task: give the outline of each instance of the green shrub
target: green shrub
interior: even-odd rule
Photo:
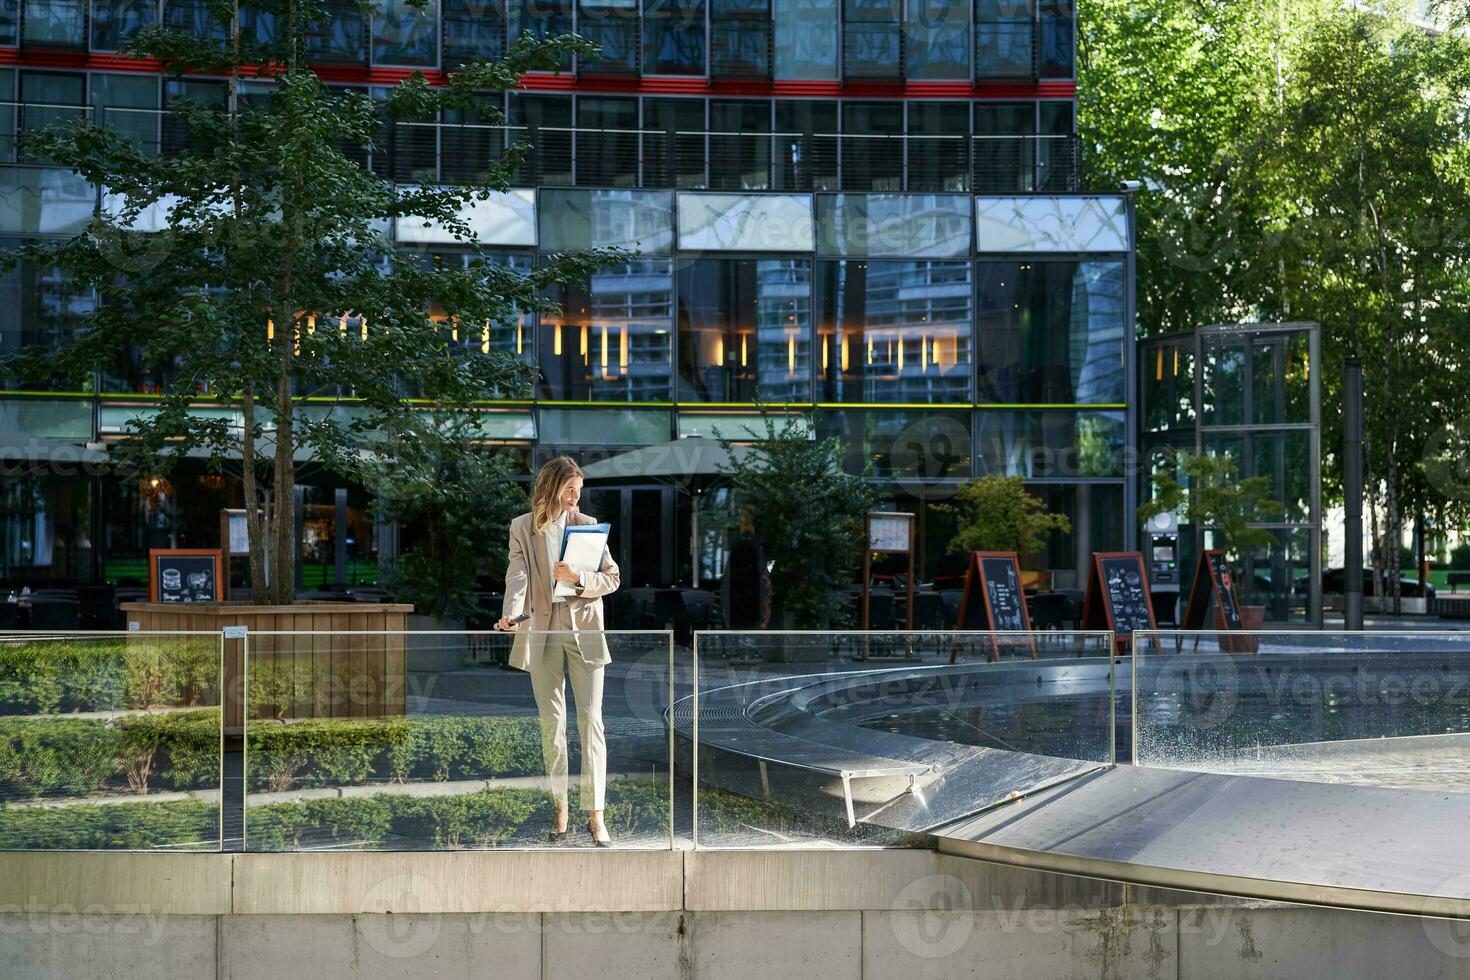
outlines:
[[[31,849],[120,849],[177,848],[213,850],[219,846],[219,814],[217,808],[194,799],[151,803],[90,804],[55,808],[0,808],[0,850]]]
[[[218,707],[189,712],[126,715],[116,719],[115,725],[124,735],[123,751],[119,761],[130,789],[139,793],[147,792],[150,779],[155,773],[166,787],[179,790],[218,787],[220,780],[220,712]]]
[[[80,639],[30,639],[0,644],[0,706],[10,713],[54,713],[60,711],[94,711],[202,704],[217,700],[220,657],[218,638],[195,636]]]
[[[1458,570],[1470,570],[1470,543],[1463,543],[1450,550],[1449,567]]]
[[[124,749],[125,735],[98,719],[50,719],[0,718],[0,798],[37,797],[52,795],[87,795],[100,789],[118,770],[118,760]]]

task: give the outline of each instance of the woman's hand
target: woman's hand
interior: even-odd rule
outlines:
[[[560,561],[554,564],[553,569],[553,577],[557,581],[575,585],[580,582],[580,573],[568,563]]]
[[[514,631],[517,627],[518,620],[504,616],[503,615],[495,624],[495,629],[502,631]]]

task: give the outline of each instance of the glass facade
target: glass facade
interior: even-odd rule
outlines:
[[[679,0],[388,0],[369,13],[351,0],[329,0],[309,39],[309,57],[328,68],[334,91],[382,100],[394,78],[502,55],[513,37],[575,32],[601,45],[601,57],[568,58],[561,79],[539,74],[502,100],[506,129],[487,110],[385,124],[379,146],[340,148],[378,173],[409,184],[475,178],[516,141],[531,144],[512,189],[465,211],[493,263],[523,275],[550,253],[605,247],[627,248],[631,257],[545,293],[557,309],[447,327],[462,348],[502,352],[533,370],[533,391],[491,405],[485,435],[532,458],[584,450],[591,457],[752,421],[756,403],[780,406],[814,436],[841,440],[844,468],[883,483],[901,505],[925,508],[928,563],[942,555],[944,512],[928,506],[965,480],[993,473],[1015,474],[1074,521],[1074,534],[1039,559],[1065,579],[1088,547],[1124,546],[1128,332],[1130,248],[1118,201],[1080,196],[1072,93],[1066,84],[1032,84],[1073,77],[1073,6],[1048,0]],[[15,134],[87,113],[143,146],[178,153],[190,135],[161,111],[185,101],[225,108],[222,81],[127,70],[108,57],[95,70],[57,68],[53,55],[26,62],[26,46],[114,52],[154,19],[200,37],[221,36],[223,25],[205,1],[25,0],[7,22],[0,8],[0,43],[21,47],[0,75],[0,219],[0,247],[82,229],[100,200],[98,190],[37,160],[16,159]],[[144,576],[147,547],[215,545],[218,507],[239,505],[237,479],[214,480],[192,463],[164,481],[109,473],[0,481],[0,580],[124,582]],[[96,376],[26,385],[6,377],[0,403],[0,447],[116,438],[174,380],[172,366],[133,355]],[[0,350],[59,343],[94,305],[51,270],[23,265],[0,277]],[[661,540],[641,542],[640,577],[659,585],[685,561],[672,539],[688,540],[688,510],[655,493],[637,504]],[[1229,357],[1208,383],[1219,412],[1250,415],[1262,401],[1249,378],[1291,375],[1295,352],[1250,350],[1250,371],[1227,377]],[[400,261],[464,264],[477,258],[438,229],[401,221],[392,230]],[[306,560],[314,569],[329,563],[334,486],[308,486]],[[1302,448],[1289,437],[1252,443],[1253,467],[1288,476]],[[372,528],[354,523],[352,562],[372,561]],[[1005,81],[1006,99],[992,98],[987,81]]]

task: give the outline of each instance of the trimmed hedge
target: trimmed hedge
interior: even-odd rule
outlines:
[[[128,715],[114,719],[0,718],[0,799],[57,796],[81,796],[113,790],[141,793],[160,788],[179,790],[218,787],[220,770],[220,715],[218,707],[188,712]]]
[[[400,782],[431,779],[439,781],[539,774],[542,770],[539,724],[535,717],[428,716],[366,720],[320,719],[292,723],[252,722],[248,731],[248,787],[254,791],[287,791],[298,786],[307,788],[363,784],[374,778]]]
[[[220,671],[220,641],[215,637],[109,637],[94,639],[31,639],[0,643],[0,714],[47,714],[62,711],[95,711],[199,704],[216,700]]]
[[[219,810],[195,799],[152,803],[92,804],[54,808],[0,809],[0,850],[33,849],[83,849],[88,850],[170,848],[216,850],[219,843]]]

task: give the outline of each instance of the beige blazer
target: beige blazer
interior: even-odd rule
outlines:
[[[510,524],[508,566],[502,616],[514,618],[529,612],[530,618],[517,626],[509,663],[514,669],[529,670],[532,660],[540,654],[549,628],[551,612],[551,576],[545,535],[533,531],[533,513],[517,516]],[[578,595],[567,597],[572,626],[584,661],[593,666],[605,666],[611,659],[605,639],[602,596],[616,591],[620,584],[620,569],[608,553],[599,571],[585,573],[585,585],[578,589]],[[568,514],[568,526],[598,523],[595,519],[578,511]]]

